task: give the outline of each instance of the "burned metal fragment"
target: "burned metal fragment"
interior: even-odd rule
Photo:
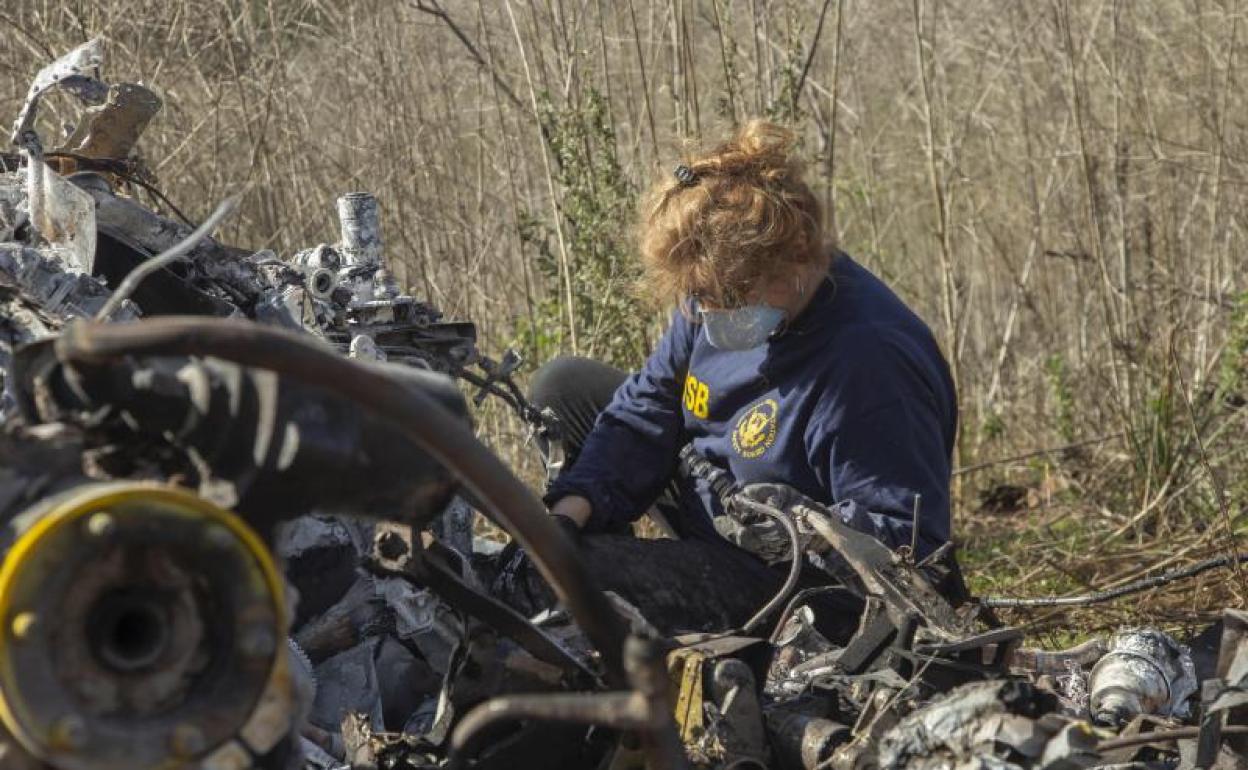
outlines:
[[[1171,637],[1154,629],[1126,629],[1115,634],[1106,653],[1091,670],[1089,677],[1089,708],[1093,721],[1101,725],[1121,727],[1136,715],[1149,714],[1184,716],[1187,712],[1187,699],[1196,692],[1197,686],[1191,655]]]

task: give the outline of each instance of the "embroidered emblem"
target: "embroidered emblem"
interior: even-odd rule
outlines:
[[[751,459],[761,456],[774,444],[777,430],[778,403],[773,399],[766,399],[747,410],[738,420],[732,435],[732,443],[735,451],[744,458]]]

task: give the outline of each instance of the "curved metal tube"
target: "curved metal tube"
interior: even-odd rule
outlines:
[[[1073,647],[1061,650],[1045,650],[1030,648],[1021,648],[1014,651],[1010,660],[1010,666],[1040,674],[1063,675],[1068,673],[1066,663],[1075,663],[1084,668],[1090,667],[1110,650],[1104,639],[1091,639]]]
[[[799,538],[795,525],[790,518],[779,511],[743,498],[738,498],[738,503],[746,505],[753,511],[767,516],[781,524],[790,540],[790,568],[784,584],[773,598],[755,613],[742,627],[742,632],[746,634],[752,633],[773,613],[786,602],[798,584],[803,560]]]
[[[599,725],[619,730],[632,730],[640,733],[648,770],[686,770],[689,766],[677,731],[667,690],[669,685],[664,648],[653,640],[629,637],[623,654],[632,691],[589,694],[582,693],[502,696],[485,702],[470,710],[457,725],[451,736],[448,770],[459,770],[471,754],[474,738],[489,728],[503,722],[527,719],[589,725]]]
[[[532,557],[539,570],[602,656],[608,682],[619,685],[625,680],[621,654],[626,631],[621,620],[593,580],[570,541],[550,519],[542,503],[486,446],[433,399],[341,356],[304,335],[251,322],[200,317],[169,317],[126,324],[72,323],[56,341],[56,351],[61,360],[96,364],[127,355],[189,355],[212,356],[249,366],[266,369],[330,390],[389,420],[438,461],[448,467]]]
[[[584,693],[509,695],[493,698],[472,709],[457,724],[451,736],[448,770],[453,770],[464,765],[465,759],[472,754],[476,737],[495,725],[524,720],[544,721],[586,725],[597,725],[620,730],[643,730],[651,727],[651,716],[645,697],[637,692],[607,692],[603,693]]]

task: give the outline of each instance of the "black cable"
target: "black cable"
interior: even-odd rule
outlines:
[[[103,159],[90,157],[68,152],[47,152],[45,158],[64,158],[73,160],[78,163],[83,171],[103,171],[111,173],[132,184],[138,185],[166,206],[187,225],[194,229],[199,225],[190,220],[173,202],[151,183],[141,178],[140,174],[130,171],[134,166],[134,162],[124,159]]]
[[[790,542],[790,568],[785,581],[773,598],[756,612],[742,627],[742,632],[747,635],[752,633],[772,614],[785,603],[798,584],[803,562],[803,555],[797,530],[791,519],[782,512],[759,504],[755,510],[779,523],[788,535]]]
[[[1151,577],[1140,579],[1114,589],[1068,597],[1022,598],[985,597],[978,602],[983,606],[993,608],[1033,608],[1083,606],[1111,601],[1126,595],[1140,592],[1178,580],[1189,578],[1210,570],[1230,565],[1233,561],[1230,556],[1223,555],[1205,560],[1182,568],[1176,569]],[[1233,558],[1235,562],[1242,563],[1248,562],[1248,553],[1242,553]]]
[[[118,175],[125,180],[141,187],[170,209],[185,224],[193,228],[196,227],[195,223],[190,219],[166,196],[157,188],[152,184],[136,176],[124,173]]]

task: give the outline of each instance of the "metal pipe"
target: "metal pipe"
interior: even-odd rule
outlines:
[[[775,596],[755,613],[742,628],[742,633],[751,634],[772,614],[784,604],[798,584],[803,560],[799,538],[795,525],[784,513],[761,504],[756,504],[743,498],[737,497],[742,504],[748,505],[753,510],[777,521],[784,529],[790,540],[790,568],[785,581]]]
[[[454,770],[464,766],[468,758],[475,754],[476,738],[498,724],[530,720],[602,726],[620,730],[640,730],[648,727],[645,699],[637,692],[609,692],[605,693],[581,693],[510,695],[493,698],[472,709],[459,722],[452,733],[447,770]]]
[[[1063,675],[1068,673],[1067,663],[1073,663],[1082,668],[1088,668],[1097,662],[1109,649],[1104,639],[1091,639],[1073,647],[1054,651],[1029,648],[1019,648],[1013,652],[1009,662],[1011,667],[1043,675]]]
[[[492,699],[479,705],[466,714],[452,732],[447,770],[460,769],[471,754],[474,739],[484,731],[498,724],[526,719],[601,726],[619,730],[631,730],[640,732],[647,770],[685,770],[689,765],[675,725],[667,693],[668,681],[664,650],[658,642],[630,636],[625,645],[625,665],[632,691],[589,694],[510,695]]]
[[[173,316],[127,324],[72,323],[56,341],[56,352],[63,361],[99,364],[123,356],[197,355],[215,357],[271,371],[335,392],[394,424],[435,459],[447,467],[534,559],[534,563],[602,656],[607,682],[618,685],[624,681],[622,650],[625,626],[582,562],[573,543],[552,522],[541,502],[464,424],[423,393],[336,354],[304,334],[238,320]]]
[[[342,250],[348,266],[371,265],[382,265],[382,247],[379,206],[377,198],[369,192],[352,192],[343,195],[337,199],[337,208],[340,224]]]
[[[1116,588],[1082,595],[1061,597],[1019,598],[983,597],[979,602],[982,606],[992,608],[1023,608],[1083,606],[1111,601],[1124,596],[1164,585],[1177,580],[1190,578],[1209,570],[1223,567],[1236,563],[1248,563],[1248,553],[1241,553],[1233,556],[1226,555],[1215,557],[1181,568],[1176,569],[1154,576],[1140,579]]]
[[[779,643],[780,635],[788,621],[792,616],[795,610],[805,601],[816,596],[837,591],[851,593],[847,587],[841,584],[833,584],[804,589],[793,596],[786,606],[776,624],[772,633],[769,638],[769,642],[774,645]]]
[[[1097,743],[1096,750],[1099,754],[1118,749],[1158,742],[1174,742],[1186,739],[1199,738],[1201,728],[1197,726],[1188,726],[1173,729],[1156,731],[1129,736],[1110,739]],[[1248,735],[1248,725],[1227,725],[1222,727],[1222,735]]]

